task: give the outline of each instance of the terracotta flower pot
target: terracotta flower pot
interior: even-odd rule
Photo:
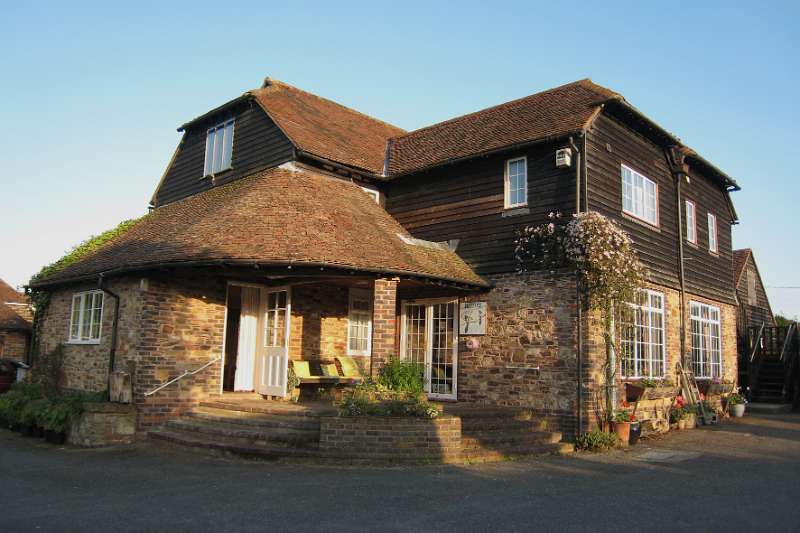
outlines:
[[[630,430],[631,422],[614,422],[613,425],[614,432],[616,433],[620,440],[624,444],[628,444],[630,437]]]

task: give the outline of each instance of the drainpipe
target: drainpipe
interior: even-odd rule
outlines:
[[[576,270],[576,285],[577,343],[577,354],[576,359],[578,383],[577,386],[577,427],[576,436],[583,434],[583,375],[582,371],[583,359],[582,314],[582,297],[580,273]],[[581,212],[581,182],[582,160],[586,158],[581,157],[582,153],[575,144],[571,135],[569,141],[570,146],[576,155],[575,169],[576,189],[576,214]],[[584,150],[585,148],[585,134],[584,136]]]
[[[109,392],[109,400],[111,391],[110,382],[115,366],[116,350],[118,334],[118,323],[120,303],[120,297],[114,292],[103,286],[104,280],[103,274],[101,273],[98,280],[98,289],[109,295],[115,299],[114,314],[112,322],[111,343],[109,355]]]
[[[675,159],[674,155],[665,149],[666,156],[675,181],[676,199],[676,218],[678,225],[678,263],[680,290],[680,356],[681,364],[687,365],[686,356],[685,341],[686,333],[685,301],[686,299],[684,257],[684,226],[682,212],[682,184],[685,174],[682,161],[682,154],[680,165]]]

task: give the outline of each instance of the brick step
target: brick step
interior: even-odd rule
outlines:
[[[259,401],[245,404],[240,402],[227,402],[224,400],[209,400],[200,402],[200,407],[204,407],[230,411],[261,414],[276,415],[281,415],[318,418],[323,415],[332,415],[336,414],[336,409],[332,406],[327,410],[321,410],[318,406],[310,407],[305,407],[301,404],[283,404],[276,402]]]
[[[170,420],[163,428],[173,432],[198,434],[215,439],[219,437],[238,443],[260,445],[266,444],[284,447],[315,448],[319,446],[320,431],[308,430],[299,430],[288,428],[253,428],[240,425],[189,419]]]
[[[513,447],[533,446],[541,444],[550,444],[559,443],[563,435],[559,432],[533,432],[530,433],[504,434],[506,433],[477,435],[473,434],[462,434],[461,442],[463,450],[486,449]]]
[[[163,429],[148,431],[148,437],[159,441],[190,448],[205,450],[210,452],[235,455],[241,457],[271,460],[289,457],[309,457],[317,455],[315,450],[288,447],[247,444],[216,437],[211,438],[198,434],[171,431]]]
[[[547,429],[547,422],[540,420],[528,420],[506,419],[475,418],[471,419],[462,419],[462,433],[490,431],[528,432],[533,431],[542,431]]]
[[[442,408],[444,413],[451,415],[460,417],[462,421],[474,419],[502,419],[525,420],[532,420],[536,418],[535,414],[531,410],[523,408],[509,408],[477,407],[470,405],[443,405]]]
[[[312,417],[284,415],[266,415],[259,413],[253,413],[220,409],[208,407],[199,407],[185,413],[185,417],[206,421],[266,428],[289,428],[301,430],[310,430],[319,431],[320,423],[318,419]]]
[[[574,445],[570,443],[559,442],[557,443],[541,444],[533,446],[509,447],[495,449],[465,450],[462,453],[462,459],[467,462],[490,462],[506,460],[506,459],[540,455],[567,455],[574,452]]]

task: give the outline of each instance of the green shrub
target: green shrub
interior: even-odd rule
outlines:
[[[26,426],[40,425],[40,422],[49,406],[49,401],[45,398],[39,398],[27,402],[20,412],[18,419],[19,424]]]
[[[575,445],[576,450],[591,451],[605,451],[613,448],[617,445],[619,440],[617,435],[614,433],[606,433],[597,428],[576,438]]]
[[[429,418],[436,418],[439,413],[437,407],[429,403],[423,394],[391,390],[382,385],[367,381],[354,387],[345,393],[343,398],[339,405],[339,414],[344,417],[363,416],[403,416]]]
[[[381,369],[378,383],[391,391],[404,392],[414,395],[424,392],[424,370],[423,366],[409,361],[405,361],[398,358],[391,358]]]

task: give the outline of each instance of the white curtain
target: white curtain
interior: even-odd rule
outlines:
[[[252,391],[254,387],[255,360],[258,318],[259,290],[255,288],[243,287],[241,297],[240,325],[238,346],[237,363],[234,386],[234,391]]]

